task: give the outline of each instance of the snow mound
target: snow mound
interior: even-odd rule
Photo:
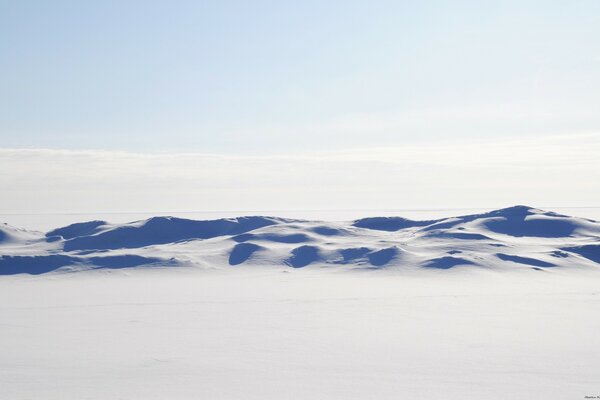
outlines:
[[[0,223],[0,245],[8,244],[21,243],[31,241],[39,240],[43,235],[39,232],[30,231],[23,229],[19,229],[5,223]]]
[[[83,267],[80,269],[115,269],[154,265],[166,265],[173,264],[172,261],[158,258],[145,257],[137,255],[122,255],[86,257],[76,257],[65,255],[55,255],[21,256],[0,256],[0,274],[5,275],[10,275],[22,273],[37,275],[57,270],[65,267],[74,266]]]
[[[55,229],[46,233],[46,237],[50,238],[51,237],[59,236],[65,239],[70,239],[81,236],[87,236],[92,235],[100,231],[103,226],[107,225],[107,222],[103,221],[96,220],[85,222],[72,224],[64,227]]]
[[[264,217],[242,217],[231,219],[222,219],[206,221],[199,221],[170,217],[155,217],[147,220],[109,228],[92,234],[73,237],[66,241],[64,245],[64,251],[83,250],[102,250],[126,248],[139,248],[154,245],[172,243],[184,240],[199,239],[207,239],[227,235],[235,235],[278,223],[283,220]],[[73,225],[66,230],[73,234]]]
[[[241,264],[246,261],[257,251],[263,249],[261,246],[251,243],[240,243],[235,245],[230,254],[229,259],[229,265],[237,265]]]
[[[422,265],[426,268],[445,269],[449,269],[461,265],[476,265],[475,263],[467,259],[456,257],[450,256],[441,257],[429,260]]]
[[[506,270],[533,269],[551,271],[563,268],[600,268],[600,223],[587,219],[571,217],[524,206],[514,206],[485,213],[433,220],[415,221],[400,217],[368,218],[345,222],[303,221],[260,216],[200,221],[168,217],[159,217],[123,224],[112,224],[102,221],[87,221],[52,230],[45,235],[20,230],[4,225],[0,227],[0,274],[27,273],[36,274],[59,270],[74,270],[96,268],[128,268],[158,265],[184,265],[194,267],[226,268],[232,266],[290,268],[394,269],[413,270],[489,269]]]
[[[514,206],[485,213],[458,217],[441,220],[424,228],[426,231],[442,229],[446,230],[454,228],[479,227],[486,231],[516,237],[533,237],[560,238],[573,236],[578,231],[593,234],[600,234],[600,227],[596,222],[580,218],[576,218],[545,211],[525,206]]]
[[[289,265],[295,268],[299,268],[304,267],[321,259],[320,252],[319,248],[314,246],[305,245],[296,248],[292,250],[291,255],[285,262]]]
[[[355,226],[361,228],[384,231],[389,231],[391,232],[413,227],[426,226],[437,222],[436,220],[426,221],[416,221],[399,217],[371,217],[357,220],[352,224]]]
[[[371,265],[378,267],[384,266],[391,262],[399,253],[399,249],[393,245],[392,247],[386,248],[372,252],[367,254],[368,259]]]

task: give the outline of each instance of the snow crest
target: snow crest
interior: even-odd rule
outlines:
[[[433,220],[418,221],[397,217],[375,217],[346,222],[305,221],[261,216],[200,221],[170,217],[157,217],[125,224],[110,224],[104,221],[81,222],[52,230],[46,233],[25,231],[4,224],[0,226],[0,275],[24,273],[39,274],[55,271],[73,271],[102,268],[167,267],[251,267],[272,266],[284,268],[319,267],[324,268],[373,269],[390,268],[444,270],[455,268],[529,268],[548,271],[561,267],[596,268],[600,266],[600,223],[587,219],[571,217],[524,206],[515,206],[485,213]]]

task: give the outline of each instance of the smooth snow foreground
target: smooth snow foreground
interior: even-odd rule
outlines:
[[[376,399],[576,399],[600,395],[600,290],[599,223],[517,206],[484,214],[430,221],[412,221],[400,218],[372,218],[346,223],[328,223],[257,217],[210,221],[158,218],[118,226],[96,221],[64,227],[44,234],[3,226],[0,231],[0,337],[0,399]]]

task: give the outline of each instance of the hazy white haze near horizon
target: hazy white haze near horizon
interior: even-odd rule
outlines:
[[[600,205],[600,191],[594,182],[600,182],[600,134],[591,134],[456,142],[441,142],[424,145],[414,145],[263,155],[208,154],[202,153],[148,153],[125,151],[28,149],[0,149],[0,168],[11,173],[0,175],[0,186],[9,188],[3,195],[0,213],[63,213],[189,211],[216,210],[265,210],[422,209],[495,208],[517,204],[540,205],[551,207],[591,207]]]

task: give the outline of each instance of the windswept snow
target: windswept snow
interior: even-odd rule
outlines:
[[[0,223],[0,246],[9,246],[15,244],[25,244],[31,241],[39,238],[39,232],[34,232],[23,229],[16,228],[12,226],[5,223]]]
[[[199,221],[170,217],[156,217],[141,221],[114,225],[103,221],[83,222],[52,230],[45,234],[20,230],[5,225],[0,232],[0,274],[30,273],[36,274],[59,270],[150,266],[227,268],[276,266],[298,268],[308,267],[358,269],[373,268],[409,269],[430,268],[446,269],[458,267],[504,269],[529,268],[544,270],[557,267],[570,268],[597,268],[599,260],[600,223],[582,218],[571,217],[523,206],[516,206],[485,213],[432,220],[417,221],[398,217],[374,217],[345,222],[312,221],[259,216]]]
[[[79,223],[42,233],[0,225],[0,371],[0,397],[14,400],[37,399],[257,399],[451,399],[577,399],[598,395],[600,347],[600,223],[520,206],[486,213],[422,221],[390,217],[331,222],[265,217],[248,217],[200,221],[163,217],[121,224],[94,221]]]
[[[231,236],[278,223],[277,219],[261,217],[242,217],[234,219],[223,219],[211,221],[198,221],[169,217],[155,217],[147,220],[118,226],[98,225],[96,221],[92,222],[90,226],[94,226],[93,230],[79,234],[75,234],[83,224],[75,224],[49,233],[61,236],[61,232],[67,232],[70,237],[64,242],[64,251],[81,250],[102,250],[126,248],[138,248],[153,245],[173,243],[184,240],[205,239],[222,236]]]

